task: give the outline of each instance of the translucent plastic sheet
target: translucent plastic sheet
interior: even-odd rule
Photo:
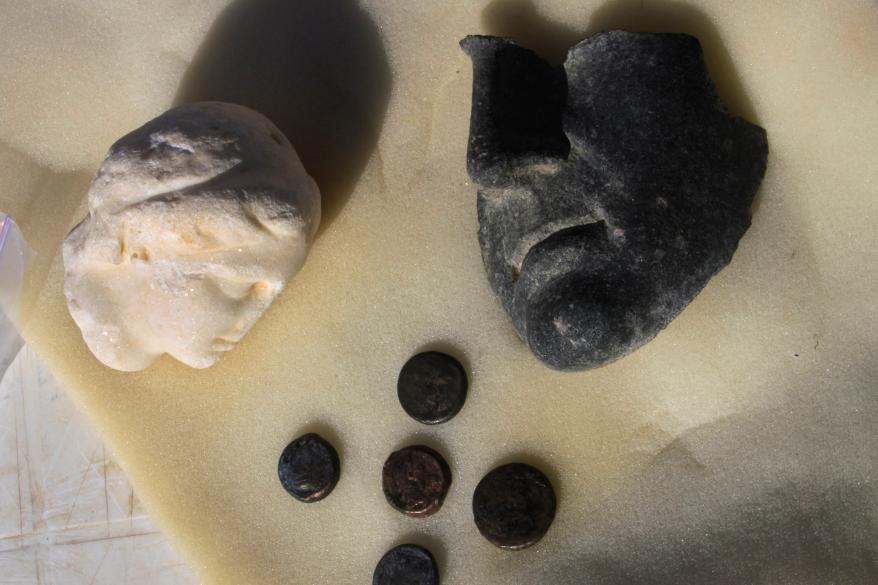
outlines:
[[[23,343],[20,333],[20,311],[22,286],[30,255],[29,249],[18,227],[12,218],[0,211],[0,380]]]

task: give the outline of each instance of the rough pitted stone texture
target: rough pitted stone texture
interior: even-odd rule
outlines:
[[[591,36],[572,48],[563,67],[554,69],[532,52],[500,37],[469,36],[460,43],[474,63],[474,83],[467,170],[478,185],[479,239],[488,280],[521,337],[539,359],[551,367],[570,370],[592,368],[614,361],[646,343],[665,327],[730,260],[749,223],[752,200],[765,172],[768,148],[765,130],[726,112],[708,75],[698,39],[682,34],[645,34],[614,31]]]
[[[89,214],[64,241],[65,290],[69,311],[93,354],[108,367],[127,371],[144,369],[164,352],[194,368],[206,368],[235,346],[302,266],[320,220],[320,192],[285,136],[263,115],[242,106],[206,101],[172,109],[118,140],[111,148],[93,180],[88,195]]]

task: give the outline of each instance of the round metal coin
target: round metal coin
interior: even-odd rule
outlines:
[[[339,458],[336,451],[330,443],[315,433],[310,433],[297,438],[286,447],[280,457],[278,465],[278,475],[282,485],[293,497],[304,502],[316,502],[326,497],[334,488],[338,480],[340,472]]]
[[[451,474],[449,466],[441,455],[426,446],[417,445],[404,448],[391,454],[385,462],[382,472],[382,486],[385,497],[392,507],[410,516],[417,517],[429,516],[440,509],[451,483]]]
[[[439,576],[436,561],[432,555],[427,549],[411,544],[405,544],[396,547],[387,552],[379,562],[373,574],[372,585],[439,585]]]
[[[473,513],[475,522],[482,535],[489,541],[500,548],[518,550],[531,546],[543,537],[548,530],[554,518],[556,509],[556,497],[548,478],[540,471],[532,466],[520,463],[513,463],[498,467],[487,474],[476,487],[473,498]]]
[[[398,377],[397,390],[400,403],[405,412],[417,421],[427,424],[436,424],[448,421],[460,411],[466,399],[468,383],[467,375],[464,369],[456,359],[444,353],[429,351],[412,356],[402,368]]]

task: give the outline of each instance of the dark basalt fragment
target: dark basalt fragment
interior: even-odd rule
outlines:
[[[572,48],[563,67],[553,68],[535,54],[502,37],[469,36],[460,43],[474,64],[474,83],[467,170],[478,186],[479,241],[489,282],[521,337],[540,360],[557,369],[585,369],[605,365],[644,344],[665,327],[730,259],[749,224],[751,203],[765,172],[768,148],[765,130],[726,112],[708,75],[698,39],[682,34],[645,34],[616,31],[594,35]]]
[[[303,502],[309,503],[318,501],[329,495],[337,483],[340,473],[340,462],[336,451],[330,443],[315,433],[308,433],[292,441],[284,450],[278,462],[278,475],[282,485],[290,495]]]
[[[437,565],[432,555],[427,549],[411,544],[405,544],[396,547],[387,552],[379,562],[373,574],[372,585],[439,585],[439,575]]]

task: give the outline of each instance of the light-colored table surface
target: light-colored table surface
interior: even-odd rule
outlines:
[[[0,24],[0,208],[14,217],[35,253],[27,288],[28,340],[113,450],[153,515],[207,585],[361,585],[390,546],[408,541],[426,543],[438,558],[443,585],[702,585],[873,585],[878,582],[878,278],[874,269],[878,244],[878,107],[878,4],[873,0],[818,1],[614,0],[155,0],[7,0]],[[569,46],[595,32],[614,29],[688,33],[699,38],[723,102],[767,129],[771,156],[750,227],[728,267],[652,342],[614,364],[588,372],[562,373],[541,366],[522,343],[487,283],[478,241],[476,190],[465,169],[473,82],[471,62],[457,44],[468,34],[511,36],[562,58]],[[60,242],[85,213],[85,192],[110,143],[178,102],[207,99],[247,104],[280,123],[322,188],[327,214],[305,266],[237,348],[208,370],[193,370],[166,358],[138,373],[114,372],[93,358],[67,308]],[[58,583],[76,565],[82,583],[174,583],[175,567],[165,576],[140,535],[117,542],[153,576],[105,577],[104,539],[131,522],[130,492],[104,460],[100,444],[63,436],[72,410],[55,411],[49,390],[32,393],[25,383],[24,408],[41,412],[45,433],[28,427],[27,507],[9,521],[15,531],[64,534],[72,522],[92,527],[84,545],[31,547],[23,571],[52,570]],[[495,548],[481,536],[472,519],[472,493],[489,469],[514,459],[535,462],[548,473],[560,496],[558,512],[546,539],[515,554]],[[402,411],[395,390],[399,369],[413,353],[446,347],[466,357],[472,391],[461,414],[443,426],[425,428]],[[389,453],[408,444],[431,444],[446,454],[454,479],[442,512],[424,520],[406,517],[386,505],[379,473]],[[331,497],[311,507],[292,500],[277,480],[277,458],[291,439],[315,429],[332,440],[342,458],[342,476]],[[45,499],[55,481],[69,506]],[[5,475],[17,502],[19,473]],[[91,566],[64,562],[81,553]]]
[[[197,581],[147,515],[125,477],[85,418],[77,409],[33,351],[25,345],[0,381],[0,584],[83,585],[195,585]]]

